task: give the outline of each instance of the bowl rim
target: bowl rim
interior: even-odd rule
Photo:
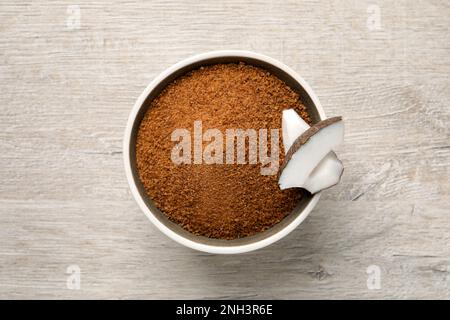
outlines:
[[[134,198],[140,208],[151,222],[163,233],[167,236],[180,244],[195,250],[216,254],[235,254],[253,251],[267,246],[279,240],[287,235],[303,222],[316,205],[321,196],[321,192],[314,194],[309,202],[293,221],[277,232],[266,238],[250,243],[241,245],[219,246],[196,242],[181,235],[172,230],[159,221],[146,204],[140,193],[133,177],[130,153],[133,127],[140,110],[151,92],[163,81],[169,76],[178,70],[195,63],[214,58],[229,57],[239,57],[260,60],[278,68],[290,75],[304,89],[311,99],[316,110],[321,120],[326,118],[325,113],[317,97],[312,89],[306,81],[295,71],[281,62],[275,59],[265,55],[249,51],[239,50],[221,50],[207,52],[189,57],[173,65],[166,69],[150,82],[138,98],[135,103],[129,115],[124,134],[123,147],[123,156],[125,171],[129,187]]]

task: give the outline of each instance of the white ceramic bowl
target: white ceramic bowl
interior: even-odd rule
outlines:
[[[299,225],[308,215],[317,203],[320,197],[320,193],[304,198],[292,212],[278,224],[256,235],[234,240],[211,239],[190,233],[168,219],[153,203],[146,193],[141,183],[136,170],[135,145],[138,128],[144,114],[149,106],[149,102],[157,96],[165,86],[181,75],[205,65],[243,61],[249,64],[262,67],[286,82],[289,86],[299,93],[301,98],[314,122],[325,119],[325,114],[317,97],[305,80],[294,71],[282,63],[267,56],[247,51],[228,51],[215,51],[197,55],[186,59],[168,68],[151,82],[137,100],[130,114],[125,132],[123,150],[125,170],[128,182],[133,196],[141,209],[153,224],[166,235],[184,246],[201,251],[216,254],[234,254],[247,252],[262,248],[275,242],[287,235]]]

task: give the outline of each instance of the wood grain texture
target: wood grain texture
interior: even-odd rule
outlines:
[[[107,4],[95,1],[21,1],[1,0],[0,5],[0,177],[0,298],[415,298],[450,298],[450,131],[450,35],[450,7],[448,1],[285,1],[281,3],[265,0],[250,3],[240,0],[214,1],[111,1]],[[192,251],[180,246],[164,236],[150,224],[131,198],[122,167],[122,134],[132,105],[149,81],[165,68],[190,55],[217,49],[243,49],[264,53],[282,61],[300,73],[314,88],[329,116],[342,115],[346,122],[346,142],[337,152],[346,168],[341,184],[326,192],[311,216],[296,230],[280,242],[259,251],[237,256],[215,256]],[[68,290],[66,268],[73,263],[81,267],[81,290]],[[368,290],[366,270],[372,264],[381,268],[381,289]],[[375,3],[380,10],[381,28],[374,31],[367,23]],[[80,28],[72,28],[70,5],[80,7]]]

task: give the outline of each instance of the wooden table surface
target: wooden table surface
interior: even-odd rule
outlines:
[[[24,1],[0,0],[0,298],[427,298],[450,298],[450,105],[450,4],[447,0],[409,1],[256,1],[251,4],[241,0],[211,1],[108,1]],[[159,232],[142,213],[129,192],[122,164],[122,138],[128,115],[137,97],[155,76],[169,66],[190,55],[218,49],[252,50],[279,59],[302,75],[311,85],[321,100],[327,115],[342,115],[346,122],[346,141],[337,151],[346,168],[342,183],[324,194],[316,209],[300,227],[278,243],[256,252],[235,256],[218,256],[201,253],[182,247]]]

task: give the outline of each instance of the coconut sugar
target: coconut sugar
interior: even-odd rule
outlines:
[[[193,234],[220,239],[235,239],[257,234],[277,224],[293,210],[305,193],[302,189],[279,190],[277,174],[263,176],[260,163],[230,164],[225,162],[226,153],[223,154],[223,163],[206,164],[184,163],[176,164],[171,157],[176,143],[171,138],[174,130],[184,128],[193,132],[195,122],[201,121],[203,133],[209,129],[216,129],[224,133],[229,129],[236,128],[260,130],[265,128],[270,133],[273,128],[281,131],[281,114],[283,110],[292,108],[310,125],[311,121],[298,94],[277,77],[258,67],[242,63],[238,64],[218,64],[194,70],[172,82],[151,102],[139,128],[136,147],[136,157],[138,174],[148,196],[169,219]],[[284,154],[281,139],[278,139],[279,162],[283,164]],[[246,159],[250,158],[247,143],[246,148]],[[194,159],[194,145],[191,151]],[[203,147],[209,143],[202,141]]]

